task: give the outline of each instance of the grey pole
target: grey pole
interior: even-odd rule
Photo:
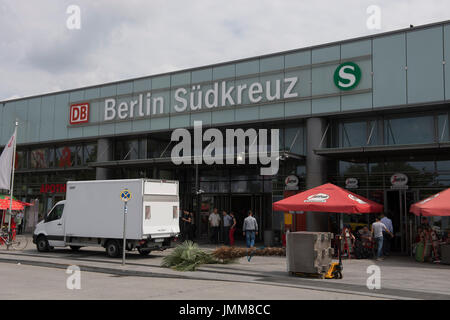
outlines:
[[[309,189],[316,187],[326,182],[326,160],[324,157],[316,155],[314,150],[327,145],[324,142],[324,135],[326,131],[326,126],[327,122],[325,118],[310,118],[306,120],[307,138],[306,178],[306,188]],[[306,212],[307,217],[306,226],[308,231],[326,231],[328,227],[327,222],[327,214]]]
[[[102,138],[97,140],[97,156],[96,161],[99,162],[105,162],[113,160],[112,149],[112,144],[111,139]],[[106,180],[110,178],[111,170],[112,169],[97,167],[96,170],[96,180]]]
[[[200,200],[199,189],[199,171],[198,164],[195,164],[195,200],[196,204],[195,221],[196,226],[197,224],[196,232],[196,236],[199,241],[201,232],[200,227],[201,229],[200,220],[200,203],[199,198]]]
[[[125,261],[126,243],[126,221],[127,207],[127,203],[125,200],[124,205],[124,213],[123,230],[123,245],[122,262],[123,267],[125,265]]]

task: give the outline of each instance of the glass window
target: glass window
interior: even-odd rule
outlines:
[[[285,133],[284,142],[285,140],[284,149],[286,151],[291,152],[295,154],[304,154],[304,145],[303,147],[304,136],[303,127],[297,127],[293,128],[285,128]],[[281,144],[280,147],[282,146]]]
[[[75,145],[77,146],[72,146],[70,147],[72,155],[71,162],[72,160],[72,166],[81,166],[82,164],[83,157],[82,152],[82,146],[80,145]]]
[[[435,162],[433,161],[407,161],[406,164],[418,170],[418,171],[427,172],[434,172],[435,170]]]
[[[443,161],[438,160],[437,162],[436,160],[437,170],[438,171],[450,171],[450,160],[441,160]]]
[[[27,167],[27,152],[25,151],[17,151],[16,154],[15,165],[15,169],[26,169]]]
[[[47,157],[48,167],[51,168],[55,167],[55,149],[53,148],[49,148],[47,151]]]
[[[133,160],[138,159],[139,155],[139,144],[137,139],[132,139],[134,140],[120,140],[116,141],[115,146],[115,160]]]
[[[147,157],[147,140],[146,138],[142,138],[140,139],[139,140],[139,156],[138,154],[139,159],[146,159]]]
[[[56,161],[57,167],[61,168],[68,167],[72,167],[74,162],[74,160],[73,160],[76,156],[76,154],[73,154],[74,149],[70,147],[66,146],[62,147],[60,147],[56,148]]]
[[[178,219],[178,208],[177,206],[173,206],[173,219]]]
[[[349,175],[362,174],[366,174],[367,170],[367,165],[364,163],[355,163],[343,161],[339,161],[339,171],[340,175]]]
[[[346,122],[340,124],[339,129],[339,147],[354,147],[365,146],[367,142],[367,122]]]
[[[83,156],[83,164],[86,164],[91,162],[95,162],[97,157],[97,145],[95,144],[87,144],[89,145],[84,145]]]
[[[423,116],[421,117],[414,117],[391,119],[385,120],[385,144],[389,145],[404,144],[429,143],[434,142],[434,116]]]
[[[217,169],[215,170],[202,170],[199,175],[201,181],[228,181],[228,170],[224,169]]]
[[[370,174],[382,174],[384,169],[383,168],[383,160],[379,160],[378,162],[372,162],[368,164]]]
[[[151,216],[151,210],[150,206],[145,206],[145,220],[150,220]]]
[[[48,168],[48,152],[46,148],[42,148],[40,149],[36,149],[31,151],[31,158],[30,160],[31,168],[35,169]]]
[[[384,166],[385,173],[389,174],[398,172],[405,173],[412,173],[431,172],[435,172],[435,165],[434,161],[410,161],[392,160],[390,159],[385,162],[385,168]]]
[[[449,114],[440,114],[442,115],[438,115],[438,139],[440,142],[445,141],[449,141],[450,139],[449,120]]]
[[[169,141],[160,140],[154,139],[147,139],[147,157],[150,158],[159,158],[168,145]],[[164,156],[170,156],[170,147],[164,154]]]
[[[45,221],[48,222],[58,220],[62,218],[64,206],[65,205],[62,204],[55,206],[51,212],[48,215]]]

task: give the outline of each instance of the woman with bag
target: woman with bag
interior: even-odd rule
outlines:
[[[231,226],[229,232],[229,242],[230,246],[234,246],[235,238],[234,240],[234,235],[236,228],[236,224],[237,222],[233,212],[230,212],[230,216],[231,216],[233,220],[233,224]]]

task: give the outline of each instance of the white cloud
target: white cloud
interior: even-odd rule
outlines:
[[[382,9],[382,32],[407,27],[411,24],[418,25],[449,19],[448,0],[371,1],[363,0],[331,1],[289,0],[235,0],[219,1],[215,0],[165,1],[160,0],[144,1],[131,0],[63,1],[41,0],[30,5],[30,1],[18,0],[0,0],[0,100],[13,96],[25,96],[171,71],[335,41],[374,33],[366,28],[366,8],[374,3]],[[66,25],[66,7],[75,3],[81,7],[82,30],[67,30]]]

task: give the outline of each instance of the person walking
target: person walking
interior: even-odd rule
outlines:
[[[182,218],[183,224],[183,239],[184,241],[188,240],[192,240],[191,235],[191,217],[189,212],[185,210],[184,209]]]
[[[390,233],[390,234],[384,231],[383,232],[383,254],[384,256],[388,256],[390,255],[391,245],[391,241],[393,237],[394,232],[393,227],[392,220],[387,217],[382,212],[381,216],[381,220],[380,221],[386,226]]]
[[[234,246],[235,241],[234,236],[234,235],[236,228],[236,224],[237,222],[233,212],[230,212],[230,216],[232,219],[232,224],[229,231],[229,242],[230,246]]]
[[[375,241],[376,244],[377,242],[377,256],[376,260],[379,261],[383,260],[382,259],[383,245],[383,231],[385,231],[389,234],[391,234],[390,232],[385,225],[381,222],[380,217],[376,217],[376,221],[372,224],[371,232]]]
[[[219,232],[221,219],[219,214],[217,213],[218,209],[214,208],[212,213],[210,214],[208,219],[211,229],[211,237],[210,239],[211,243],[218,244],[219,242]]]
[[[233,219],[230,215],[229,216],[225,210],[221,213],[223,213],[223,237],[224,243],[225,245],[229,245],[230,241],[229,236],[229,232],[231,227],[233,223]]]
[[[254,247],[255,241],[255,235],[258,235],[258,226],[257,221],[253,216],[253,212],[249,209],[248,216],[248,217],[244,219],[243,230],[244,237],[245,235],[247,248],[249,248]]]
[[[23,221],[22,214],[20,213],[16,215],[17,232],[17,234],[22,234],[22,229]]]
[[[190,218],[190,238],[193,242],[195,238],[196,224],[195,226],[194,214],[193,212],[189,212]]]

